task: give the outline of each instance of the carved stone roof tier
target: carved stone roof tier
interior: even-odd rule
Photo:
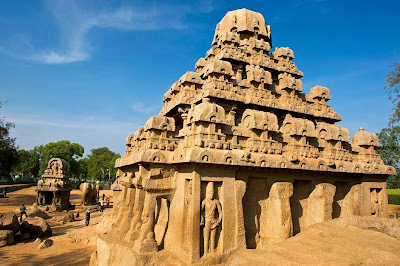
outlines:
[[[68,162],[63,159],[57,158],[53,158],[49,160],[48,165],[42,176],[42,179],[38,181],[37,188],[34,190],[39,191],[48,191],[52,192],[59,191],[71,191],[72,187],[69,178],[69,167]]]
[[[217,26],[211,48],[204,57],[197,61],[194,72],[186,72],[178,81],[174,83],[164,96],[164,106],[159,114],[149,119],[144,126],[126,139],[126,154],[115,163],[118,168],[144,162],[166,164],[193,163],[294,169],[321,171],[374,174],[395,174],[394,168],[383,164],[382,160],[375,150],[379,143],[376,135],[362,130],[354,135],[351,144],[349,130],[333,123],[341,120],[341,116],[327,104],[331,97],[331,92],[328,88],[318,85],[310,89],[309,93],[303,93],[302,74],[293,61],[295,53],[288,47],[277,48],[271,53],[271,31],[261,14],[244,9],[228,12]]]
[[[354,145],[361,146],[365,146],[369,147],[371,146],[375,147],[379,147],[379,140],[376,134],[368,132],[366,132],[364,128],[361,127],[358,132],[355,133],[352,140],[352,144]]]
[[[217,25],[214,38],[214,42],[224,35],[229,32],[250,32],[252,33],[257,31],[258,35],[268,40],[271,38],[270,26],[266,26],[264,18],[262,14],[252,11],[243,8],[243,9],[228,12],[223,18]]]
[[[69,174],[68,163],[63,159],[57,158],[53,158],[49,160],[48,165],[42,176],[44,178],[56,178],[67,179],[69,178]]]
[[[172,118],[159,115],[156,115],[152,117],[145,123],[144,130],[147,131],[153,129],[169,131],[175,131],[175,120]]]

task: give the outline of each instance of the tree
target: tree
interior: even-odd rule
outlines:
[[[83,146],[77,143],[72,143],[67,140],[64,140],[56,142],[51,142],[45,145],[36,146],[33,150],[35,152],[39,155],[40,164],[40,168],[39,175],[42,175],[47,166],[48,162],[51,158],[59,158],[63,159],[67,161],[69,165],[69,171],[70,177],[76,177],[79,173],[79,166],[78,159],[83,156],[84,150]]]
[[[106,147],[101,147],[103,148],[92,149],[90,155],[88,155],[88,176],[97,178],[101,177],[105,179],[109,177],[115,177],[117,171],[114,167],[116,159],[120,158],[120,155],[111,151]]]
[[[400,188],[400,126],[395,126],[391,127],[382,129],[380,133],[378,133],[379,140],[380,142],[380,146],[377,151],[381,156],[385,164],[393,166],[397,170],[397,175],[389,177],[388,181],[388,188]]]
[[[395,110],[390,119],[390,124],[392,125],[395,123],[400,121],[400,64],[394,64],[393,66],[394,70],[387,75],[386,83],[384,88],[389,92],[389,99],[392,100],[392,101],[395,106]]]
[[[15,145],[15,138],[10,137],[10,130],[16,126],[10,122],[6,122],[4,117],[0,117],[0,177],[4,176],[5,177],[10,178],[10,173],[13,167],[17,162],[17,149]],[[0,100],[0,108],[3,106],[3,102]]]
[[[37,177],[39,174],[40,167],[39,156],[36,152],[32,150],[28,151],[23,149],[19,150],[18,149],[17,163],[13,168],[13,173],[18,174],[24,175],[29,174],[29,175]]]
[[[81,181],[82,179],[86,179],[88,175],[88,161],[90,161],[86,158],[83,158],[78,161],[79,168],[78,173],[76,177]]]

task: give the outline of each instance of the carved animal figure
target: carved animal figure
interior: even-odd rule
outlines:
[[[99,194],[99,185],[97,185],[95,186],[89,183],[83,183],[80,185],[81,195],[81,205],[87,205],[96,204],[96,198],[98,198]]]

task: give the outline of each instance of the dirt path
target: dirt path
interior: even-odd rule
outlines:
[[[54,243],[50,248],[39,250],[33,240],[27,243],[22,243],[10,246],[0,248],[0,265],[79,265],[88,265],[91,254],[97,249],[94,245],[79,243],[75,243],[68,237],[68,233],[74,232],[76,229],[84,230],[86,235],[98,235],[95,227],[101,220],[103,214],[99,212],[92,212],[92,218],[89,226],[87,228],[83,220],[85,213],[81,213],[79,218],[75,221],[64,224],[56,221],[55,217],[62,215],[62,213],[48,213],[50,217],[47,221],[53,230],[53,235],[51,238]],[[29,215],[29,208],[36,199],[35,187],[31,187],[8,193],[8,198],[0,198],[0,213],[11,212],[15,212],[18,216],[20,204],[24,203],[28,208]],[[79,204],[81,195],[80,190],[73,190],[71,193],[71,204]],[[100,191],[100,195],[104,194],[110,196],[112,205],[112,191],[107,190],[105,191]],[[111,208],[105,210],[105,214],[112,211]]]

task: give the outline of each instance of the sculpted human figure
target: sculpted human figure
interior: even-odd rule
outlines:
[[[371,211],[372,215],[374,215],[378,216],[379,212],[379,195],[375,188],[371,192]]]
[[[213,199],[214,191],[214,182],[208,182],[206,189],[206,198],[202,201],[201,206],[201,224],[199,224],[204,226],[203,230],[204,246],[204,253],[213,252],[215,251],[216,229],[222,220],[222,208],[220,203],[217,199]],[[218,218],[214,218],[217,216],[218,214]]]

